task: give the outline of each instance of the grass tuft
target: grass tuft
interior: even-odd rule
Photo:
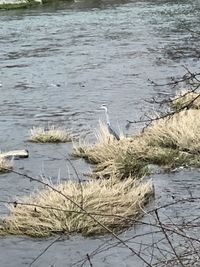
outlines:
[[[118,179],[124,179],[130,176],[135,179],[143,177],[148,172],[147,163],[143,161],[138,160],[137,153],[137,149],[141,150],[143,146],[137,148],[133,148],[135,143],[131,138],[125,138],[122,134],[119,141],[113,138],[108,131],[106,125],[100,123],[99,133],[97,130],[96,135],[97,142],[93,145],[82,144],[78,147],[74,146],[74,151],[73,155],[77,157],[81,157],[87,160],[89,163],[96,164],[91,175],[89,176],[96,178],[105,178],[107,179],[114,176]]]
[[[9,172],[10,169],[10,172],[13,168],[13,166],[11,162],[11,161],[8,160],[4,158],[0,157],[0,173],[4,173]]]
[[[97,142],[93,145],[83,145],[75,148],[74,152],[76,156],[85,158],[88,161],[96,165],[92,170],[91,176],[97,178],[109,178],[114,176],[119,179],[123,179],[131,176],[138,179],[148,173],[147,164],[155,164],[161,166],[165,166],[172,169],[181,166],[193,166],[200,167],[200,122],[199,118],[200,114],[200,110],[196,109],[190,109],[188,110],[184,110],[168,118],[168,117],[153,122],[141,133],[128,138],[123,137],[120,141],[110,139],[104,135],[100,134],[98,135]],[[105,132],[104,128],[100,128],[100,132]],[[100,127],[104,127],[101,124]]]
[[[86,214],[82,213],[73,203],[66,199],[61,195],[51,189],[46,189],[29,197],[25,197],[21,201],[25,203],[33,204],[37,206],[25,205],[9,206],[11,214],[4,221],[0,228],[0,235],[10,234],[19,235],[27,235],[35,237],[40,237],[49,236],[55,233],[81,233],[84,235],[105,234],[106,230]],[[56,189],[80,204],[83,198],[83,207],[87,212],[95,214],[93,216],[112,231],[116,232],[121,229],[130,227],[134,222],[129,219],[135,219],[143,213],[143,208],[153,193],[153,189],[151,183],[134,182],[132,177],[122,182],[110,180],[92,180],[82,184],[82,190],[80,190],[80,184],[72,181],[65,182],[56,186]]]
[[[148,174],[149,172],[147,165],[147,163],[138,159],[131,149],[127,149],[129,150],[123,150],[119,151],[119,154],[113,156],[113,159],[103,161],[103,162],[99,163],[95,166],[91,175],[91,177],[96,178],[104,178],[108,179],[109,178],[114,177],[117,179],[122,180],[131,176],[133,178],[131,179],[136,179],[141,178]]]
[[[103,161],[113,159],[113,154],[119,154],[119,149],[120,151],[123,146],[123,148],[127,147],[127,144],[129,139],[124,137],[122,134],[120,137],[120,141],[117,141],[109,132],[106,125],[104,123],[100,122],[100,126],[98,130],[95,131],[96,142],[94,145],[83,143],[85,142],[79,142],[79,145],[73,144],[74,146],[73,156],[78,157],[84,158],[89,162],[95,164],[103,162]]]
[[[152,123],[151,126],[147,127],[144,132],[144,137],[151,145],[155,146],[166,147],[180,150],[185,151],[192,153],[200,153],[200,122],[199,118],[200,114],[200,110],[194,110],[185,110],[180,112],[169,118],[160,119],[160,120]]]
[[[189,105],[190,110],[191,109],[200,109],[200,93],[196,92],[194,92],[187,90],[181,90],[172,100],[170,107],[175,110],[179,110]]]
[[[176,149],[161,147],[151,146],[150,145],[149,150],[145,155],[144,153],[144,161],[149,162],[147,163],[154,164],[160,166],[165,166],[169,168],[167,169],[173,169],[177,167],[184,166],[182,167],[195,166],[200,166],[199,164],[200,158],[194,156],[186,152],[183,152]]]
[[[30,130],[30,141],[39,143],[52,143],[67,142],[72,141],[72,135],[64,130],[59,128],[56,128],[53,126],[48,129],[43,129],[45,128],[39,127],[40,128],[34,127],[34,128]]]

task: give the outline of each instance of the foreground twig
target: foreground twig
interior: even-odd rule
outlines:
[[[176,252],[176,251],[169,238],[166,231],[163,226],[161,222],[159,217],[158,212],[159,211],[155,210],[156,217],[161,228],[164,235],[165,235],[166,239],[175,255],[182,267],[186,267],[185,266],[182,262],[180,258]]]
[[[34,258],[34,260],[27,266],[30,267],[31,267],[41,256],[45,254],[46,251],[58,241],[61,239],[62,235],[59,235],[56,239],[47,246],[38,256]]]
[[[67,158],[67,160],[70,164],[78,180],[81,192],[81,203],[80,204],[82,209],[83,207],[83,203],[84,205],[83,200],[83,191],[82,182],[76,169],[71,160],[67,157],[66,160]]]
[[[158,84],[152,81],[150,82],[155,86],[167,86],[165,85],[171,86],[175,86],[181,83],[186,82],[192,87],[190,90],[181,96],[178,97],[174,99],[169,98],[162,101],[157,101],[154,97],[151,103],[156,104],[162,105],[164,104],[168,104],[173,101],[186,97],[187,95],[188,94],[196,92],[199,89],[200,85],[200,73],[195,73],[191,72],[188,68],[184,66],[187,72],[181,79],[177,79],[171,78],[171,82],[163,84]],[[126,129],[130,129],[129,128],[131,124],[135,124],[146,123],[146,127],[154,121],[157,121],[161,119],[168,118],[169,118],[185,109],[189,109],[194,102],[195,101],[200,97],[199,93],[197,96],[188,103],[177,110],[175,110],[163,114],[161,113],[157,116],[154,118],[149,117],[147,114],[143,117],[147,117],[145,119],[141,118],[138,120],[127,120]]]

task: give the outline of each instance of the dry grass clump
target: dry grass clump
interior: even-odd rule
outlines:
[[[12,162],[11,161],[4,158],[0,156],[0,173],[3,173],[11,171],[13,168]]]
[[[99,142],[100,143],[109,143],[115,141],[117,141],[115,137],[112,135],[110,133],[108,129],[107,124],[103,123],[105,122],[99,121],[99,130],[95,130],[95,134],[96,138]],[[119,135],[119,136],[121,140],[125,138],[124,134],[123,133],[122,131]]]
[[[24,197],[20,202],[32,204],[34,205],[21,205],[19,204],[15,207],[9,206],[11,214],[4,221],[0,228],[0,235],[4,234],[27,235],[35,237],[40,237],[49,236],[55,233],[61,232],[68,233],[82,233],[83,235],[102,234],[108,232],[90,217],[79,209],[75,204],[65,198],[60,194],[50,189],[46,189],[28,197]],[[71,181],[66,182],[56,186],[55,188],[77,203],[83,203],[83,207],[87,212],[92,213],[97,220],[111,230],[115,232],[121,229],[130,227],[134,221],[129,219],[136,219],[143,212],[143,208],[153,193],[153,189],[151,183],[134,183],[132,177],[122,182],[114,180],[94,180],[86,182],[82,184],[82,191],[79,183]]]
[[[135,140],[131,138],[125,138],[123,135],[119,141],[118,141],[111,136],[104,124],[100,124],[99,133],[96,134],[97,142],[93,145],[87,145],[85,144],[78,147],[74,146],[74,151],[73,155],[84,158],[89,162],[96,165],[92,172],[91,176],[95,178],[109,178],[113,176],[119,179],[123,179],[131,176],[135,178],[140,178],[144,176],[148,171],[147,167],[147,163],[140,160],[138,160],[140,154],[145,148],[146,144],[143,143],[142,140]]]
[[[182,90],[175,96],[170,105],[172,109],[177,110],[179,110],[185,107],[189,106],[190,109],[200,109],[200,93],[187,90]]]
[[[73,155],[76,157],[80,157],[84,158],[89,162],[95,164],[103,162],[107,160],[113,159],[113,154],[118,154],[122,147],[124,149],[127,147],[130,140],[122,135],[120,137],[120,141],[117,141],[109,132],[106,125],[100,122],[100,126],[98,130],[95,131],[96,142],[94,145],[83,143],[80,142],[78,147],[75,143],[74,146],[74,150]]]
[[[143,158],[144,161],[150,164],[154,164],[160,166],[164,166],[168,168],[168,170],[173,169],[180,166],[187,167],[191,166],[196,167],[200,167],[200,159],[199,155],[195,155],[190,153],[178,150],[179,149],[168,148],[157,146],[149,146],[148,149],[144,155]]]
[[[47,129],[40,127],[32,127],[34,128],[30,130],[30,141],[40,143],[38,142],[45,143],[52,143],[67,142],[72,141],[72,135],[64,130],[59,128],[56,128],[53,126],[48,129]]]
[[[92,170],[91,176],[97,178],[109,178],[114,175],[116,178],[121,179],[131,176],[138,179],[148,173],[147,164],[154,164],[171,168],[182,166],[200,166],[200,158],[199,154],[200,150],[200,119],[199,121],[200,110],[192,110],[184,110],[172,116],[152,122],[141,134],[133,136],[129,138],[124,137],[120,140],[110,139],[101,134],[98,135],[97,142],[93,145],[85,145],[75,148],[75,155],[84,158],[91,163],[96,164],[96,165]],[[99,132],[105,132],[102,124]]]
[[[112,159],[122,151],[127,150],[130,144],[130,140],[128,139],[124,139],[119,141],[115,140],[108,142],[104,143],[98,140],[97,141],[94,145],[88,144],[82,144],[78,147],[77,148],[75,144],[74,146],[74,150],[73,155],[77,157],[81,157],[86,159],[87,161],[91,163],[96,164]]]
[[[108,160],[102,162],[97,164],[93,169],[92,175],[91,176],[95,178],[109,178],[113,176],[120,180],[122,180],[126,178],[131,176],[132,178],[133,179],[144,177],[145,175],[149,173],[148,166],[147,168],[147,163],[138,158],[134,150],[133,152],[131,146],[130,148],[124,149],[119,150],[119,153],[114,155],[112,159]]]
[[[160,120],[152,123],[151,126],[147,127],[144,132],[144,137],[148,142],[150,144],[155,146],[166,147],[177,149],[182,151],[186,151],[192,153],[200,153],[200,119],[199,121],[200,111],[198,110],[185,110],[176,114],[169,118],[160,119]]]

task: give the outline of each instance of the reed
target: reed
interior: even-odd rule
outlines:
[[[0,173],[4,173],[8,172],[13,169],[13,165],[11,161],[6,159],[2,157],[1,156],[0,154]]]
[[[48,129],[47,129],[40,127],[32,127],[34,128],[30,130],[30,141],[38,143],[55,143],[64,142],[68,142],[72,141],[72,135],[64,130],[60,128],[56,128],[53,126]]]
[[[186,107],[190,109],[200,109],[200,93],[199,93],[195,91],[191,91],[184,89],[179,92],[178,92],[174,98],[172,98],[172,100],[170,104],[170,107],[175,110],[179,110],[185,107]]]
[[[86,235],[103,234],[107,232],[102,226],[85,213],[80,210],[75,204],[65,198],[57,192],[51,189],[44,189],[28,197],[25,197],[20,200],[24,205],[18,204],[17,206],[9,205],[10,215],[5,219],[0,227],[0,234],[28,235],[34,237],[44,237],[52,235],[56,233],[79,233]],[[130,227],[135,219],[143,213],[143,208],[153,193],[153,189],[151,183],[147,182],[135,182],[131,177],[122,182],[113,179],[109,180],[92,180],[82,183],[81,191],[79,182],[69,181],[55,186],[55,188],[80,205],[83,204],[83,209],[90,213],[102,224],[111,230],[115,232],[124,228]]]
[[[74,146],[74,155],[80,157],[84,158],[89,162],[95,165],[90,176],[96,178],[108,178],[114,175],[117,179],[123,179],[128,177],[131,175],[132,178],[140,178],[149,173],[147,166],[149,164],[155,164],[161,166],[166,166],[172,169],[181,166],[193,166],[200,167],[200,159],[199,155],[200,149],[200,132],[199,134],[200,123],[199,119],[200,111],[196,109],[192,109],[190,110],[184,110],[172,116],[161,119],[157,121],[153,121],[142,133],[127,138],[123,137],[118,141],[113,138],[109,138],[109,134],[106,130],[106,126],[102,124],[100,125],[99,132],[96,143],[91,145],[91,144],[82,143],[79,147]]]
[[[200,114],[199,110],[190,109],[192,110],[184,110],[176,114],[169,118],[160,119],[159,121],[153,122],[150,126],[145,129],[143,137],[150,145],[170,148],[177,149],[180,151],[186,151],[192,153],[200,153],[200,122],[199,118]]]

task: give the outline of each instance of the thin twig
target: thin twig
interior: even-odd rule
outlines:
[[[182,267],[186,267],[185,266],[182,262],[176,251],[169,238],[165,228],[163,226],[161,222],[159,217],[158,212],[159,211],[155,210],[156,217],[158,221],[159,225],[160,226],[162,230],[164,235],[165,235],[166,239],[168,242],[178,261],[181,265]]]
[[[81,192],[81,201],[80,205],[83,209],[84,199],[83,190],[82,181],[79,176],[78,172],[77,171],[71,160],[67,157],[66,160],[67,158],[67,160],[70,164],[72,168],[73,169],[76,176],[78,180]]]
[[[93,267],[93,265],[90,258],[89,254],[86,254],[88,261],[90,265],[90,267]]]
[[[45,248],[35,259],[34,257],[34,260],[27,266],[30,267],[43,255],[44,255],[45,252],[59,240],[61,239],[62,235],[59,236]]]

